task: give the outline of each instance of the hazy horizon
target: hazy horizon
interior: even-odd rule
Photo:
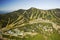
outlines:
[[[0,0],[0,11],[13,11],[21,9],[28,9],[32,7],[38,8],[41,9],[46,9],[44,10],[51,9],[60,8],[60,0]]]

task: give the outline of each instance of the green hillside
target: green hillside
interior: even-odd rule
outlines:
[[[34,8],[33,7],[27,10],[25,10],[21,9],[10,13],[4,14],[0,14],[0,33],[3,40],[5,38],[7,40],[60,40],[60,9],[55,9],[45,10]]]

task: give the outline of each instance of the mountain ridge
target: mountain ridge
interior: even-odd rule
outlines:
[[[59,29],[60,29],[60,17],[58,16],[60,13],[58,13],[60,11],[60,9],[59,10],[58,9],[56,10],[56,9],[52,9],[52,10],[41,10],[36,8],[31,8],[27,10],[18,10],[18,11],[15,11],[7,14],[1,15],[0,17],[2,18],[0,19],[0,29],[3,35],[5,35],[5,36],[9,36],[10,39],[10,35],[12,37],[16,35],[16,37],[19,37],[20,38],[21,37],[22,38],[22,40],[24,39],[25,40],[24,38],[26,38],[26,40],[30,40],[29,38],[31,38],[32,37],[32,40],[33,40],[33,38],[35,36],[35,37],[39,37],[37,39],[40,40],[40,36],[38,36],[38,35],[41,35],[41,37],[42,37],[41,40],[42,38],[46,38],[44,40],[48,40],[49,39],[50,40],[51,39],[51,40],[60,40],[59,36],[60,37],[60,30]],[[33,33],[37,33],[38,35],[36,36],[36,35],[32,35]],[[21,31],[22,35],[20,34]],[[21,35],[20,37],[19,35]],[[57,36],[55,37],[55,35]],[[27,39],[26,37],[28,37]],[[11,33],[13,33],[11,34]],[[7,34],[9,34],[7,35]],[[14,34],[16,34],[14,35]],[[23,35],[23,34],[25,34]],[[55,34],[53,35],[53,34]],[[52,38],[52,37],[54,37]],[[14,38],[14,39],[16,39]],[[58,15],[57,15],[58,14]],[[56,15],[57,15],[57,16]],[[26,35],[25,35],[26,34]],[[4,37],[4,36],[3,36]],[[43,36],[43,37],[42,37]],[[21,40],[21,39],[20,40]]]
[[[6,19],[6,18],[4,18],[4,16],[7,16],[7,18],[9,18],[10,17],[11,18],[12,17],[13,19],[19,17],[21,14],[23,15],[24,12],[26,11],[27,12],[29,13],[30,11],[32,12],[32,11],[34,12],[34,11],[38,11],[42,13],[43,12],[43,13],[46,13],[48,12],[51,11],[51,10],[42,10],[32,7],[29,9],[28,10],[23,10],[23,9],[21,9],[17,11],[15,11],[10,13],[7,13],[7,14],[3,14],[0,17],[2,17],[3,20]],[[55,11],[55,10],[60,10],[60,9],[52,9],[52,11]],[[59,18],[59,15],[57,15],[57,13],[55,15]],[[24,14],[26,16],[26,14]],[[35,10],[33,11],[33,10]],[[28,14],[27,14],[28,15]],[[29,14],[30,15],[30,14]],[[9,19],[8,19],[9,20]]]

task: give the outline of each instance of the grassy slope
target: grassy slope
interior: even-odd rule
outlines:
[[[55,13],[56,11],[55,11],[56,9],[55,10],[40,10],[35,8],[32,8],[25,11],[22,14],[19,11],[13,12],[11,14],[6,14],[11,16],[8,17],[8,21],[7,21],[7,24],[5,25],[6,27],[5,28],[2,28],[4,32],[5,30],[7,31],[7,30],[9,30],[14,28],[18,28],[19,30],[23,30],[25,32],[27,31],[27,32],[29,32],[31,31],[34,30],[34,32],[40,33],[37,35],[33,37],[27,36],[28,38],[23,37],[22,39],[19,38],[19,40],[60,40],[60,34],[58,33],[58,30],[55,29],[55,28],[53,28],[53,26],[54,24],[51,23],[52,22],[55,23],[56,25],[60,25],[60,20],[58,16],[56,16],[57,13]],[[44,27],[46,27],[47,28],[47,30],[50,29],[50,27],[52,28],[53,31],[53,33],[52,32],[50,33],[50,31],[48,31],[46,32],[44,31],[45,30]],[[6,21],[6,18],[3,23]],[[9,17],[11,18],[9,19]],[[46,23],[45,21],[47,21]],[[4,19],[4,16],[3,19]],[[49,22],[48,22],[49,19]],[[41,22],[38,22],[41,21]],[[11,38],[9,37],[11,39],[12,37]],[[14,15],[12,16],[12,15]],[[17,15],[15,16],[15,15]],[[41,18],[39,19],[39,18]],[[1,20],[3,20],[1,19]],[[40,20],[38,21],[38,20]],[[25,24],[23,25],[23,24]],[[27,28],[25,29],[25,28]],[[49,34],[51,34],[49,35]],[[18,37],[17,38],[18,39]],[[15,14],[16,13],[16,14]],[[41,19],[42,18],[42,19]],[[58,20],[57,20],[58,19]],[[44,22],[43,22],[44,21]],[[8,25],[7,24],[8,24]],[[7,26],[6,25],[7,25]],[[22,26],[21,25],[22,25]],[[40,25],[40,26],[39,26]],[[57,26],[56,26],[57,27]],[[60,27],[60,26],[59,26]],[[5,35],[6,36],[6,35]],[[10,35],[9,35],[10,36]],[[14,37],[15,38],[15,37]]]

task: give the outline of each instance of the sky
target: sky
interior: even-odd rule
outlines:
[[[38,8],[41,9],[49,9],[60,8],[60,0],[0,0],[0,11],[12,11],[20,9],[28,9],[32,7]]]

